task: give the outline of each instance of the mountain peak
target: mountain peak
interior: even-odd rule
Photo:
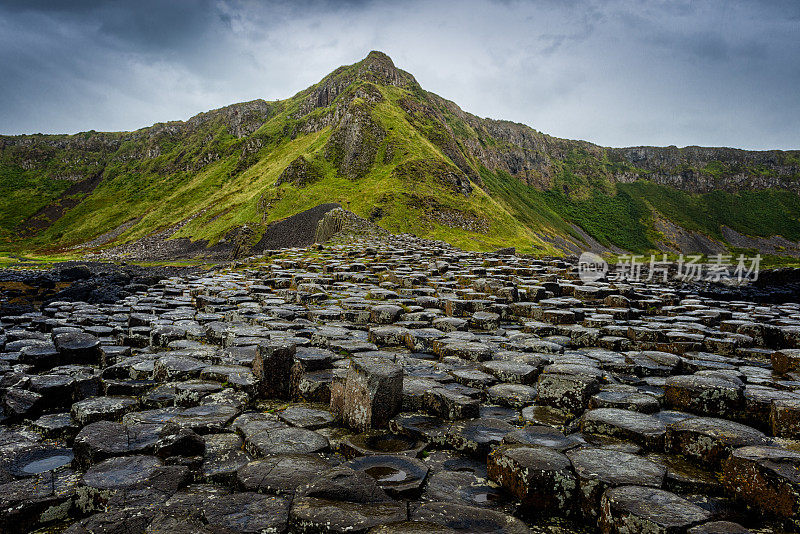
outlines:
[[[397,68],[392,60],[388,55],[381,51],[373,50],[362,60],[355,64],[357,75],[362,78],[367,79],[375,79],[375,81],[392,85],[401,86],[411,84],[416,85],[417,83],[412,75]]]
[[[396,68],[391,58],[385,53],[377,50],[372,50],[362,61],[363,63],[372,65],[373,64],[394,68]]]

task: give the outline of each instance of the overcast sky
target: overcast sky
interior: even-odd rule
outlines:
[[[694,145],[800,149],[800,1],[716,0],[463,0],[448,2],[357,1],[121,0],[0,0],[0,133],[69,133],[87,130],[131,130],[168,120],[185,119],[199,112],[246,100],[287,98],[341,65],[358,61],[374,48],[388,53],[398,67],[413,73],[422,86],[478,115],[518,121],[555,136],[589,140],[606,146],[655,145]]]

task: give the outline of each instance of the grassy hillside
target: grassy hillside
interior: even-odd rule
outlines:
[[[556,235],[580,243],[581,237],[570,224],[576,224],[601,243],[639,252],[655,249],[659,237],[652,224],[656,213],[687,229],[721,239],[722,224],[752,236],[780,235],[800,240],[800,200],[795,192],[774,189],[694,193],[655,183],[659,173],[636,164],[636,159],[586,142],[556,139],[519,124],[477,118],[438,96],[424,91],[410,74],[395,68],[387,56],[374,52],[359,63],[337,69],[319,83],[282,102],[253,101],[198,115],[187,121],[159,124],[135,132],[104,134],[92,132],[70,136],[21,136],[0,138],[0,250],[56,251],[83,244],[124,225],[110,244],[129,242],[171,227],[175,236],[215,244],[245,224],[255,230],[251,239],[255,243],[269,223],[326,202],[336,202],[392,231],[445,240],[467,249],[489,250],[512,245],[528,253],[559,254],[550,239]],[[731,165],[706,167],[723,179]],[[780,164],[794,164],[791,156]]]

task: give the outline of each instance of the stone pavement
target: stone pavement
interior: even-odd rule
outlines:
[[[37,313],[2,317],[0,343],[0,532],[136,533],[497,532],[729,533],[800,530],[800,393],[800,304],[762,305],[742,301],[716,302],[672,285],[581,283],[572,262],[469,252],[403,235],[276,252],[213,273],[170,278],[110,305],[55,301]]]

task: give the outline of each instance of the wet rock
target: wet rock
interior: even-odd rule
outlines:
[[[779,374],[785,374],[793,371],[800,370],[800,349],[784,349],[773,352],[771,356],[771,360],[774,371]]]
[[[601,391],[590,398],[589,409],[606,408],[615,408],[640,412],[650,414],[657,412],[660,408],[659,401],[652,395],[644,393],[625,391]]]
[[[377,526],[369,530],[369,534],[421,534],[425,533],[436,534],[454,534],[456,531],[444,526],[422,521],[404,521]]]
[[[743,447],[733,451],[723,463],[722,481],[725,487],[740,500],[757,507],[770,515],[791,520],[797,525],[797,518],[800,511],[800,477],[797,470],[800,465],[800,453],[780,448],[756,445]]]
[[[303,533],[365,533],[374,527],[382,525],[405,521],[408,516],[405,504],[395,501],[371,503],[363,503],[331,500],[309,497],[297,497],[293,500],[290,515],[290,525],[294,532]]]
[[[63,531],[66,534],[115,534],[119,532],[121,525],[125,525],[125,529],[131,533],[145,533],[156,515],[156,510],[139,507],[98,513],[74,523],[70,527]],[[180,532],[175,528],[177,525],[172,525],[173,532]],[[185,523],[185,519],[180,520]]]
[[[228,423],[230,423],[238,413],[238,409],[234,407],[225,405],[213,405],[203,405],[186,409],[178,412],[171,417],[170,421],[181,427],[190,429],[200,434],[223,431]]]
[[[421,498],[426,501],[432,501],[451,502],[471,506],[494,508],[506,504],[506,497],[501,488],[474,473],[467,470],[442,470],[429,475]]]
[[[61,361],[65,363],[79,363],[96,364],[100,362],[101,355],[100,344],[98,338],[90,334],[77,332],[68,332],[53,336],[53,342],[60,355]]]
[[[504,513],[477,507],[468,506],[454,503],[443,503],[434,502],[423,504],[410,513],[411,520],[427,522],[446,527],[457,532],[479,532],[497,534],[521,534],[530,532],[527,526],[520,520],[510,515]]]
[[[78,507],[85,512],[102,510],[113,500],[119,505],[123,505],[130,498],[136,499],[136,490],[147,489],[167,498],[188,481],[188,468],[181,466],[165,466],[157,457],[140,455],[131,456],[111,458],[103,461],[89,468],[82,478],[82,484],[78,489]]]
[[[198,378],[202,370],[206,367],[205,363],[195,358],[189,356],[175,355],[167,355],[159,358],[154,361],[152,375],[154,380],[162,381],[171,380],[185,380],[194,378]]]
[[[326,437],[314,431],[298,428],[278,428],[263,431],[247,437],[245,444],[247,450],[254,456],[266,456],[278,454],[308,454],[326,450],[329,446],[329,442]]]
[[[585,448],[566,453],[571,461],[577,477],[580,500],[579,505],[584,517],[589,521],[597,521],[600,515],[600,503],[602,495],[608,488],[626,485],[646,486],[658,488],[662,486],[666,472],[665,468],[657,464],[635,455],[612,450]]]
[[[204,505],[202,511],[204,519],[210,527],[222,527],[232,532],[260,534],[266,532],[282,533],[287,532],[288,528],[290,501],[287,497],[279,496],[262,495],[257,493],[245,492],[221,496],[215,499],[209,499]]]
[[[58,470],[70,466],[74,457],[71,449],[39,445],[21,449],[6,456],[0,461],[0,468],[16,477],[31,477]]]
[[[296,344],[288,342],[270,340],[259,344],[252,367],[252,372],[259,382],[261,395],[267,398],[289,399],[291,392],[291,371],[296,351]]]
[[[522,408],[533,403],[537,396],[536,388],[520,384],[505,384],[498,384],[487,389],[486,394],[488,400],[493,403],[518,409]]]
[[[701,464],[711,466],[717,466],[737,448],[753,445],[768,445],[772,441],[760,431],[741,424],[717,418],[696,417],[682,420],[668,426],[665,441],[665,450],[680,454]]]
[[[749,534],[752,532],[739,524],[727,521],[715,521],[707,523],[690,528],[687,532],[687,534]]]
[[[546,447],[561,452],[574,448],[586,443],[584,439],[576,435],[567,435],[551,427],[538,425],[526,425],[521,429],[515,430],[506,434],[501,441],[505,444],[514,444],[531,446]]]
[[[41,394],[31,391],[15,388],[9,388],[2,397],[2,409],[6,417],[13,419],[30,418],[34,418],[40,413],[43,402],[43,397]]]
[[[31,423],[35,430],[47,438],[62,439],[72,439],[78,432],[79,428],[72,419],[70,413],[58,413],[43,415]]]
[[[332,424],[334,420],[334,418],[329,411],[310,408],[302,406],[292,406],[278,413],[278,416],[280,420],[290,425],[311,430],[323,428]]]
[[[600,525],[603,532],[641,532],[664,533],[680,532],[709,520],[711,516],[707,511],[672,493],[657,488],[628,485],[607,490],[602,496]]]
[[[744,405],[744,390],[741,384],[718,376],[700,375],[690,375],[674,376],[667,379],[665,386],[665,401],[667,405],[677,410],[706,415],[732,416]]]
[[[625,440],[629,440],[642,446],[654,450],[662,450],[667,428],[661,421],[654,416],[637,412],[612,408],[601,408],[586,412],[581,419],[581,429],[585,434],[609,436]]]
[[[427,445],[427,441],[408,435],[379,431],[372,431],[347,437],[339,446],[341,452],[347,459],[362,456],[392,454],[415,457],[419,456]]]
[[[537,512],[553,514],[570,515],[574,507],[576,494],[576,480],[569,458],[562,453],[542,447],[533,447],[514,445],[503,445],[494,450],[489,456],[487,466],[489,478],[495,481],[521,501],[527,512]]]
[[[448,430],[446,439],[449,446],[456,450],[482,459],[488,454],[491,447],[499,444],[507,434],[516,429],[505,421],[489,418],[478,418],[467,421],[455,423]]]
[[[204,480],[228,484],[232,484],[236,477],[238,470],[252,460],[251,456],[243,450],[243,441],[238,435],[229,433],[205,435],[205,450],[200,471],[201,476]]]
[[[426,411],[434,415],[447,420],[453,420],[469,418],[475,418],[479,416],[479,401],[475,399],[443,387],[436,387],[429,391],[426,391],[423,398],[423,406]]]
[[[498,361],[488,361],[483,364],[483,369],[494,376],[500,381],[504,382],[529,385],[534,384],[539,373],[539,368],[522,362],[497,360]]]
[[[253,461],[239,468],[236,473],[236,479],[238,484],[243,490],[262,493],[283,494],[292,495],[299,487],[307,484],[332,466],[329,462],[315,455],[297,454],[280,454]]]
[[[362,471],[374,478],[380,488],[395,497],[412,496],[418,493],[428,474],[428,467],[420,461],[409,456],[393,455],[372,455],[357,458],[348,462],[346,466],[356,471]]]
[[[558,368],[547,368],[539,377],[537,383],[537,403],[553,407],[575,415],[579,414],[587,407],[592,396],[599,391],[600,382],[597,376],[577,373],[557,372]]]
[[[446,440],[446,436],[451,424],[440,418],[432,416],[420,414],[401,414],[390,421],[389,427],[392,432],[406,435],[414,439],[423,440],[429,442],[434,445],[443,446]]]
[[[181,456],[185,457],[202,456],[205,451],[205,443],[204,439],[192,430],[188,428],[183,428],[174,423],[167,423],[159,433],[159,438],[154,447],[154,451],[157,456],[164,459],[171,457]]]
[[[777,399],[772,402],[770,417],[772,435],[792,439],[800,439],[800,399]]]
[[[120,421],[125,414],[136,409],[138,405],[138,400],[133,397],[96,397],[83,400],[72,405],[71,415],[80,426],[103,420],[112,421]]]
[[[291,525],[297,532],[365,532],[370,528],[381,524],[404,521],[408,518],[405,504],[392,500],[378,485],[375,479],[367,473],[350,469],[342,466],[329,470],[298,490],[292,504],[291,513]]]
[[[79,476],[71,471],[47,472],[42,474],[0,484],[0,529],[10,534],[29,532],[49,523],[65,520],[72,509],[76,494],[76,489]]]
[[[386,358],[376,357],[356,357],[351,360],[350,367],[346,377],[342,418],[349,427],[363,432],[371,427],[378,428],[383,428],[387,426],[389,421],[400,409],[402,405],[403,379],[403,369]]]

